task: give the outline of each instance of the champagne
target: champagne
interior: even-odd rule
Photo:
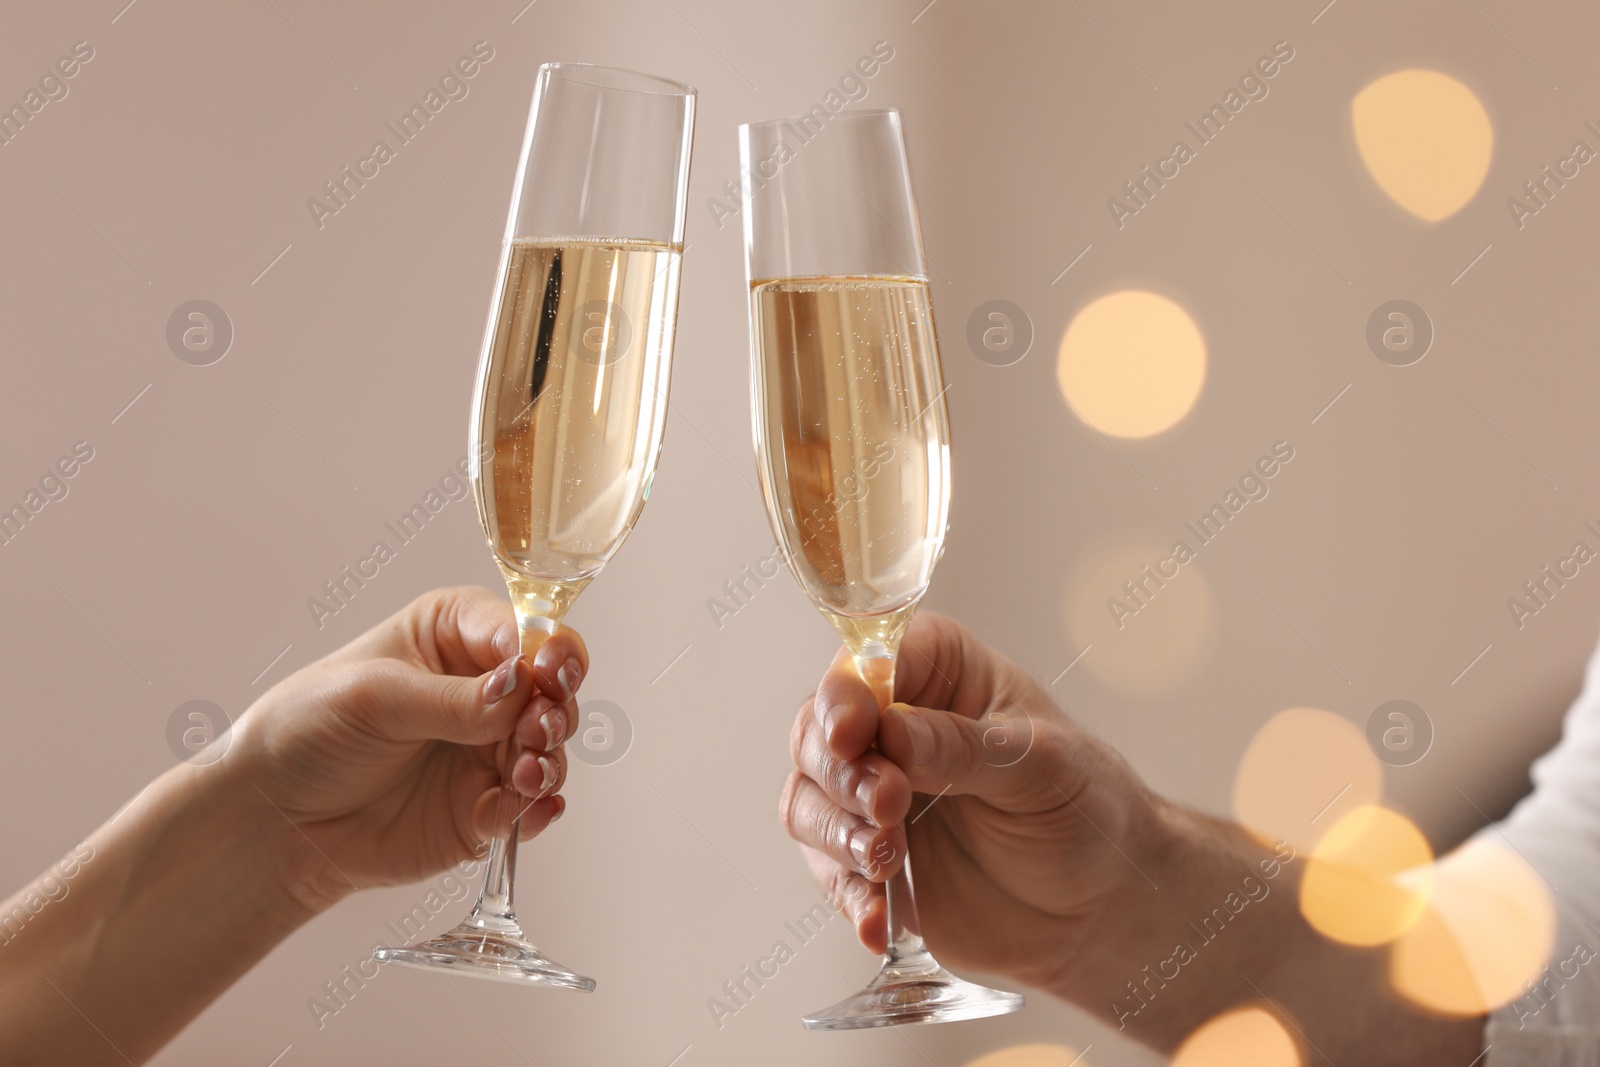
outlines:
[[[950,495],[949,432],[928,289],[925,280],[890,276],[840,276],[752,282],[753,340],[759,365],[754,402],[756,440],[762,486],[769,514],[790,569],[857,655],[899,637],[926,588],[943,547]]]
[[[632,530],[649,492],[663,436],[678,290],[680,249],[663,244],[615,239],[516,238],[508,250],[495,301],[496,316],[488,339],[473,424],[478,463],[475,491],[480,516],[497,559],[514,586],[565,587],[572,596],[597,573]]]

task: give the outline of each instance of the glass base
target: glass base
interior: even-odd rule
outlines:
[[[888,962],[862,991],[803,1020],[805,1029],[831,1031],[977,1019],[1017,1012],[1025,1005],[1023,995],[978,986],[952,975],[926,952]]]
[[[380,947],[372,953],[375,960],[467,976],[527,985],[537,985],[591,992],[596,988],[596,980],[572,971],[543,955],[522,933],[517,924],[470,918],[443,935],[404,948]]]

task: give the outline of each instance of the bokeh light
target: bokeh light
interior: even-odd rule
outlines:
[[[1235,817],[1248,829],[1268,844],[1286,840],[1300,852],[1311,851],[1323,835],[1348,812],[1381,799],[1383,771],[1360,729],[1342,717],[1320,709],[1294,708],[1276,714],[1259,730],[1245,752],[1235,778],[1233,797]]]
[[[1170,299],[1151,292],[1126,290],[1097,299],[1078,312],[1062,337],[1057,362],[1058,383],[1074,412],[1087,422],[1109,435],[1126,438],[1146,438],[1171,428],[1189,413],[1199,396],[1206,377],[1207,355],[1204,338],[1190,314]]]
[[[1356,145],[1368,170],[1380,188],[1405,210],[1428,222],[1439,221],[1456,213],[1474,197],[1487,175],[1493,152],[1493,126],[1478,97],[1461,82],[1437,71],[1410,69],[1383,76],[1364,87],[1352,101],[1352,116]]]
[[[1194,681],[1215,653],[1218,644],[1217,605],[1198,559],[1183,565],[1160,583],[1146,576],[1146,568],[1157,568],[1163,559],[1170,559],[1172,546],[1146,534],[1127,534],[1085,548],[1071,572],[1066,587],[1065,619],[1070,642],[1078,649],[1093,645],[1075,670],[1087,670],[1104,683],[1123,692],[1151,695],[1171,693]],[[1126,587],[1129,582],[1136,583],[1133,596]]]
[[[1090,1067],[1087,1058],[1080,1058],[1077,1051],[1064,1045],[1050,1044],[1028,1044],[1001,1049],[984,1055],[970,1062],[966,1067],[1069,1067]]]
[[[1368,946],[1390,943],[1413,927],[1421,917],[1432,887],[1432,850],[1422,832],[1406,816],[1376,805],[1364,804],[1346,813],[1333,824],[1311,852],[1300,886],[1300,909],[1311,926],[1329,938],[1346,944]]]
[[[1170,1061],[1173,1067],[1302,1067],[1303,1062],[1295,1042],[1276,1014],[1258,1006],[1249,1006],[1224,1013],[1209,1020],[1187,1038]]]
[[[1389,977],[1400,994],[1425,1007],[1450,1015],[1473,1016],[1492,1011],[1524,993],[1549,960],[1555,936],[1556,916],[1553,899],[1543,879],[1514,850],[1479,837],[1436,863],[1429,903],[1414,927],[1392,946]]]

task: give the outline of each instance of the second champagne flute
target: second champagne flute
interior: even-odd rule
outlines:
[[[899,112],[891,109],[838,115],[819,128],[811,116],[740,127],[747,276],[751,287],[752,403],[758,465],[769,518],[791,572],[843,639],[882,710],[892,701],[898,647],[943,549],[950,495],[948,422],[928,285]],[[981,1018],[1020,1010],[1024,998],[964,981],[942,968],[923,944],[907,861],[886,885],[889,948],[878,975],[860,992],[803,1020],[809,1029],[838,1030]]]
[[[676,316],[695,96],[693,88],[644,74],[583,64],[549,63],[539,68],[481,360],[471,426],[474,486],[479,516],[511,595],[525,656],[531,659],[574,601],[630,533],[648,496],[664,431]],[[591,991],[596,982],[545,957],[522,932],[511,900],[521,813],[528,803],[510,785],[519,750],[515,737],[505,742],[501,791],[483,889],[470,915],[453,930],[414,946],[378,948],[376,959],[489,978]]]

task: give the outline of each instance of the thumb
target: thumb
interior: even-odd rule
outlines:
[[[1060,805],[1062,795],[1052,786],[1059,772],[1050,756],[1057,748],[1055,733],[1015,705],[989,710],[976,719],[946,711],[893,704],[883,713],[878,735],[879,750],[907,774],[913,791],[929,794],[973,795],[1003,809],[1015,811],[1044,811]]]
[[[527,660],[519,655],[506,659],[494,671],[476,677],[433,673],[396,660],[370,660],[356,666],[337,682],[334,705],[369,726],[374,732],[393,741],[410,742],[437,739],[468,746],[495,743],[510,735],[533,690],[533,671]]]

